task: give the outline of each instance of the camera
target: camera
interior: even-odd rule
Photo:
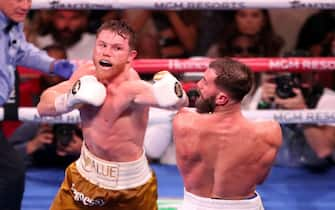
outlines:
[[[285,99],[290,98],[295,96],[297,95],[293,92],[293,88],[300,88],[301,90],[301,84],[300,77],[296,74],[289,73],[287,74],[279,75],[275,77],[276,91],[276,95],[281,98]],[[284,57],[309,57],[310,53],[306,51],[302,50],[293,50],[295,51],[285,52],[283,56]]]
[[[285,74],[283,75],[279,75],[274,78],[275,83],[276,85],[276,89],[275,91],[277,96],[284,99],[290,98],[295,96],[297,95],[293,92],[293,88],[299,88],[301,87],[300,82],[300,80],[297,75],[291,74]]]
[[[76,125],[74,124],[55,124],[53,127],[54,142],[56,145],[58,144],[65,147],[68,146],[72,139],[74,134],[78,135],[81,139],[83,139],[82,132],[80,128]]]

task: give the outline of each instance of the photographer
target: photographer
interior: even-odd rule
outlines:
[[[308,109],[332,109],[335,102],[335,92],[319,85],[317,73],[304,73],[300,74],[282,73],[264,73],[261,83],[249,105],[249,109],[287,109],[291,110]],[[303,166],[315,168],[329,167],[332,162],[330,157],[335,152],[335,125],[313,124],[282,124],[283,144],[277,156],[276,165],[295,167],[299,167]]]
[[[26,122],[21,125],[13,134],[9,139],[9,143],[24,156],[25,163],[27,166],[40,167],[65,167],[78,158],[81,150],[82,142],[82,137],[81,130],[78,125],[66,124],[54,124],[54,125],[30,122]]]

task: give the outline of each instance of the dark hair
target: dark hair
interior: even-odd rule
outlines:
[[[253,74],[251,70],[244,64],[229,58],[224,58],[215,60],[210,63],[209,68],[214,69],[217,75],[216,79],[214,81],[217,87],[222,90],[227,91],[231,98],[237,101],[241,101],[244,97],[251,89],[253,81]]]
[[[130,48],[135,50],[137,45],[136,44],[136,35],[134,31],[125,21],[121,20],[109,20],[105,22],[98,28],[97,33],[98,36],[100,32],[104,30],[108,30],[116,33],[122,37],[124,38],[128,38]]]
[[[256,35],[252,35],[258,44],[262,51],[260,56],[269,57],[274,56],[278,56],[284,44],[284,39],[277,34],[273,28],[270,16],[268,10],[264,9],[258,9],[262,14],[264,18],[264,24],[260,31]],[[236,14],[241,10],[234,10],[231,14],[231,22],[227,26],[222,34],[222,38],[220,40],[219,44],[222,49],[228,44],[232,38],[242,33],[238,29],[235,19]],[[223,54],[222,56],[228,56]],[[222,53],[224,52],[219,52]]]
[[[255,36],[239,33],[235,34],[231,34],[231,36],[227,36],[227,39],[225,45],[219,45],[219,53],[224,56],[229,56],[233,57],[236,56],[236,53],[234,49],[235,47],[236,41],[241,38],[245,38],[249,40],[251,45],[255,52],[252,52],[253,56],[256,57],[261,57],[265,55],[264,47]]]
[[[284,39],[276,33],[273,27],[270,16],[269,11],[265,9],[260,10],[264,17],[264,25],[261,30],[257,36],[259,40],[259,42],[263,47],[264,52],[264,56],[278,56],[284,44]]]

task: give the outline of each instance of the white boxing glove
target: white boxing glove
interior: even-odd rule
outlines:
[[[102,105],[106,97],[106,89],[104,85],[97,80],[95,76],[91,75],[86,75],[77,80],[69,92],[56,97],[55,102],[55,108],[57,112],[65,112],[69,111],[73,109],[75,105],[80,104],[89,104],[97,107]]]
[[[159,106],[164,107],[169,107],[178,106],[178,104],[182,104],[187,100],[187,96],[185,92],[182,87],[181,83],[170,73],[167,71],[161,71],[157,73],[156,73],[153,78],[154,83],[153,86],[153,93]]]

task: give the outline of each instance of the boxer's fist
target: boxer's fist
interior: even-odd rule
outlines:
[[[68,94],[68,106],[73,106],[77,104],[90,104],[94,106],[101,106],[103,103],[105,99],[106,95],[106,89],[104,85],[97,80],[95,76],[90,75],[86,75],[77,80]]]
[[[97,80],[95,76],[91,75],[86,75],[77,80],[69,92],[56,97],[54,105],[57,112],[67,112],[73,109],[76,105],[83,104],[89,104],[95,106],[101,106],[106,98],[106,89],[104,85]]]
[[[175,106],[178,104],[183,104],[180,102],[187,100],[186,98],[187,98],[185,93],[180,82],[170,73],[167,71],[162,71],[157,73],[156,73],[153,78],[154,83],[153,86],[153,93],[156,99],[159,106],[164,107],[170,107]]]

